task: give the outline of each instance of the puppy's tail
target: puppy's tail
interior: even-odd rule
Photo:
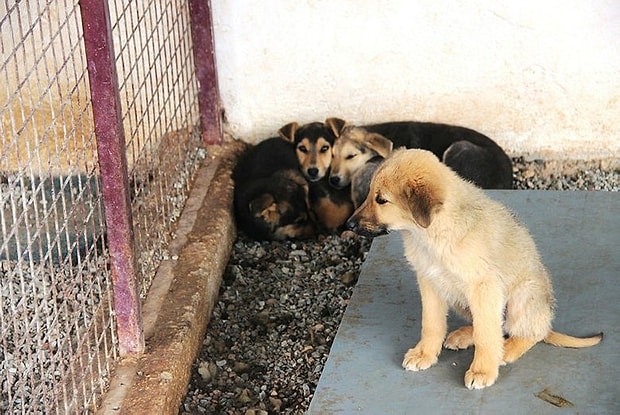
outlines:
[[[581,348],[590,347],[600,343],[603,338],[603,332],[593,336],[585,338],[580,338],[553,331],[550,331],[548,335],[543,339],[544,342],[552,345],[560,347],[577,348]]]

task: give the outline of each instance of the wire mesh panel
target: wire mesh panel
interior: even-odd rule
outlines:
[[[88,407],[103,393],[110,368],[109,363],[115,356],[113,322],[104,238],[104,228],[89,97],[85,59],[81,48],[78,5],[74,2],[5,2],[0,7],[0,32],[2,47],[0,105],[0,304],[0,411],[4,413],[48,413]]]
[[[94,411],[108,384],[108,378],[118,355],[112,292],[101,186],[79,6],[77,0],[33,0],[25,2],[3,0],[0,6],[0,35],[2,54],[0,65],[0,274],[0,413],[86,413]],[[205,154],[200,147],[198,127],[199,118],[187,1],[125,1],[119,0],[109,3],[129,166],[132,212],[141,291],[144,297],[160,260],[166,257],[166,243],[173,237],[174,223],[181,211],[193,172]]]
[[[123,108],[123,122],[125,126],[131,181],[134,196],[133,211],[135,239],[142,282],[141,296],[145,296],[158,264],[166,255],[165,248],[170,236],[171,226],[180,214],[191,175],[198,158],[205,156],[199,148],[197,85],[194,76],[189,10],[186,0],[161,1],[116,1],[110,7],[113,35],[116,40],[116,55],[121,100],[126,104]]]

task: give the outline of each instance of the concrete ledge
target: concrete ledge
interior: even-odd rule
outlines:
[[[208,148],[209,157],[198,170],[190,195],[180,219],[175,238],[169,245],[170,259],[162,262],[160,266],[143,308],[146,351],[144,355],[134,358],[127,358],[120,361],[112,374],[110,388],[98,413],[147,414],[177,414],[180,403],[187,390],[192,364],[200,349],[208,321],[218,294],[221,279],[227,263],[235,236],[234,218],[232,210],[233,188],[231,173],[236,157],[244,145],[240,142],[229,142],[222,146]]]

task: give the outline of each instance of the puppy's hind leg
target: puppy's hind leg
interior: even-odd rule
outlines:
[[[453,350],[466,349],[474,345],[473,326],[469,325],[470,326],[463,326],[449,333],[444,343],[445,348]],[[472,320],[471,312],[468,308],[459,306],[457,303],[454,307],[457,313],[468,321]]]
[[[511,336],[504,341],[504,353],[501,365],[504,365],[516,361],[539,341],[538,339],[529,337],[525,337]]]
[[[502,365],[516,361],[533,346],[544,338],[546,334],[550,332],[553,315],[553,300],[552,289],[548,278],[542,278],[537,283],[533,281],[525,281],[514,288],[507,302],[505,314],[505,327],[509,337],[504,341],[504,354],[502,360]]]
[[[418,277],[418,281],[422,303],[422,327],[420,340],[415,347],[408,350],[404,357],[402,365],[406,370],[417,371],[426,369],[433,365],[437,362],[447,330],[447,320],[448,304],[435,290],[433,286],[423,278]]]
[[[513,362],[517,360],[539,341],[533,338],[515,337],[509,337],[504,342],[504,353],[501,365],[505,365]],[[473,334],[473,326],[464,326],[449,333],[444,344],[445,348],[453,350],[466,349],[474,345]]]
[[[444,343],[445,348],[453,350],[466,349],[474,345],[473,326],[470,325],[461,327],[449,333]]]

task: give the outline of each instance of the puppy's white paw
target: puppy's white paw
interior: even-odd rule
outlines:
[[[422,348],[415,346],[417,347],[408,350],[404,357],[402,364],[403,368],[407,370],[413,371],[417,371],[424,370],[430,367],[436,363],[438,359],[436,354],[425,353]]]
[[[493,385],[496,381],[499,373],[498,369],[493,370],[481,371],[474,371],[471,367],[465,374],[464,380],[465,386],[469,389],[482,389],[489,386]]]

